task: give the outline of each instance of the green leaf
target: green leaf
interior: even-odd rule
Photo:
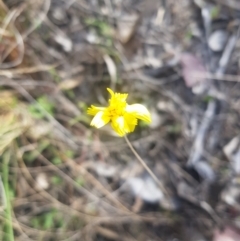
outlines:
[[[40,221],[38,217],[35,217],[31,219],[31,224],[35,229],[39,229],[41,225],[40,226]]]
[[[209,96],[205,96],[203,100],[203,101],[207,103],[211,102],[214,98],[213,97],[208,95]]]
[[[100,20],[96,18],[87,18],[85,21],[85,22],[88,26],[93,27],[97,29],[100,35],[107,37],[108,37],[112,36],[113,32],[113,29],[112,28],[106,21]]]
[[[44,140],[40,142],[36,149],[36,150],[26,153],[25,152],[24,159],[30,163],[34,161],[39,155],[39,153],[42,153],[45,149],[49,147],[50,143],[48,141]]]
[[[73,158],[74,156],[74,152],[71,150],[67,150],[65,153],[66,156],[70,158]]]
[[[55,81],[57,82],[55,83],[60,83],[61,79],[61,78],[58,74],[55,68],[53,68],[49,70],[50,75],[51,75],[54,80]]]
[[[84,185],[85,181],[83,178],[84,177],[79,177],[76,179],[76,183],[81,187]]]
[[[181,133],[182,127],[180,124],[174,124],[176,125],[172,125],[167,128],[168,133],[173,134],[177,134]]]
[[[37,119],[41,119],[45,117],[45,114],[44,109],[47,112],[52,115],[54,114],[54,108],[55,110],[54,104],[50,102],[48,98],[46,96],[42,96],[37,99],[37,103],[34,103],[30,105],[28,109],[30,113],[33,117]],[[43,108],[44,110],[42,110]]]
[[[219,16],[220,12],[220,8],[217,6],[216,6],[211,9],[211,13],[209,14],[211,14],[211,18],[213,19],[217,19]]]
[[[52,163],[55,165],[58,165],[62,163],[62,161],[59,157],[55,157],[52,159]]]
[[[44,222],[43,227],[45,230],[50,229],[53,227],[54,227],[54,212],[50,212],[50,213],[45,214],[45,218]]]
[[[58,185],[62,183],[62,178],[58,176],[53,176],[51,179],[51,183],[55,185]]]

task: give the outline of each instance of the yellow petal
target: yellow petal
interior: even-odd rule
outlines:
[[[107,91],[111,94],[109,95],[114,96],[114,91],[109,88],[107,88]]]
[[[118,116],[120,117],[117,117],[113,119],[111,124],[113,129],[116,131],[114,132],[117,132],[119,136],[123,136],[127,133],[129,132],[129,127],[127,125],[123,116]]]
[[[87,113],[90,115],[95,115],[100,111],[105,111],[103,110],[107,108],[102,107],[97,107],[93,105],[90,105],[92,106],[88,108]]]
[[[151,116],[149,112],[146,107],[140,104],[134,104],[132,105],[127,105],[126,110],[127,113],[131,114],[136,118],[143,120],[149,123],[151,122]]]
[[[123,93],[114,93],[114,91],[109,88],[107,88],[108,92],[110,93],[111,97],[110,101],[125,101],[127,99],[128,95],[129,94]]]
[[[128,96],[129,95],[125,93],[121,94],[123,93],[115,93],[115,98],[119,100],[120,101],[126,101],[126,100]]]
[[[96,128],[100,128],[107,124],[110,120],[109,116],[108,116],[103,112],[105,111],[99,111],[94,117],[90,124],[91,126],[95,126]]]
[[[128,132],[133,132],[135,128],[136,124],[137,126],[137,121],[136,117],[131,114],[127,113],[125,113],[124,116],[125,121],[129,129]]]

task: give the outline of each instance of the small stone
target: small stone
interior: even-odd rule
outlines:
[[[154,181],[149,177],[143,179],[139,177],[134,177],[136,178],[131,178],[127,180],[127,183],[128,185],[131,189],[134,196],[137,197],[141,198],[144,201],[150,203],[156,203],[160,201],[164,198],[164,194],[163,193],[158,187]]]
[[[159,127],[162,123],[162,120],[159,114],[155,111],[151,111],[151,117],[152,121],[150,125],[149,124],[150,128],[155,129]]]
[[[159,111],[170,112],[174,112],[175,110],[174,104],[172,102],[168,101],[164,101],[160,100],[157,104],[157,108]]]
[[[213,32],[210,36],[208,40],[208,44],[210,49],[215,52],[218,52],[223,50],[228,38],[228,33],[226,31],[222,30],[217,30]]]
[[[38,188],[46,190],[44,189],[48,189],[49,185],[49,182],[48,182],[46,174],[42,173],[41,173],[37,175],[36,180],[36,181]]]
[[[61,45],[64,51],[66,52],[70,52],[72,49],[73,45],[71,39],[66,36],[62,34],[57,34],[55,37],[55,41],[60,45]]]
[[[194,168],[201,177],[205,180],[210,181],[208,182],[213,182],[215,179],[215,174],[213,169],[212,168],[207,162],[203,161],[199,161],[195,163]]]
[[[98,175],[104,177],[109,178],[113,177],[117,174],[117,170],[116,166],[112,166],[108,165],[105,163],[96,163],[95,165],[95,169]]]
[[[63,21],[67,16],[66,17],[66,13],[63,8],[58,8],[60,7],[56,8],[55,8],[52,14],[53,18],[59,21]]]
[[[99,44],[100,42],[100,40],[96,32],[94,31],[89,31],[91,32],[87,33],[86,38],[87,41],[92,44]]]

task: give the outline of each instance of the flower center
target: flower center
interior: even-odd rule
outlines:
[[[122,102],[119,102],[111,104],[110,105],[108,108],[108,111],[110,118],[121,116],[123,116],[125,111],[126,105],[126,103]]]

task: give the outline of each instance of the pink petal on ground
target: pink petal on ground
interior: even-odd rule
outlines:
[[[182,54],[180,58],[180,61],[182,65],[182,75],[185,81],[186,86],[188,87],[192,87],[201,82],[204,81],[204,78],[197,78],[197,75],[204,75],[206,74],[206,70],[201,60],[199,59],[195,56],[191,54],[187,53],[183,54]]]
[[[240,241],[240,231],[231,227],[227,227],[223,230],[217,230],[214,232],[213,241]]]

